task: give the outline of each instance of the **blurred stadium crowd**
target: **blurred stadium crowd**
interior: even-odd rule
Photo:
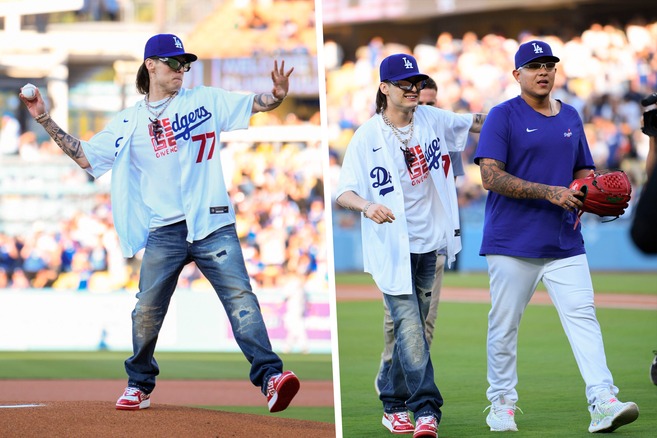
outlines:
[[[334,189],[344,151],[354,131],[374,113],[379,77],[378,67],[382,59],[392,53],[411,53],[417,58],[421,71],[431,76],[438,85],[438,107],[458,112],[487,112],[495,105],[518,94],[519,89],[512,75],[514,54],[520,44],[534,38],[547,41],[561,61],[558,65],[553,96],[575,107],[583,119],[589,145],[598,169],[616,168],[625,170],[631,179],[637,195],[645,179],[644,165],[648,149],[648,138],[640,129],[643,109],[639,100],[657,89],[657,23],[647,23],[638,19],[623,26],[594,24],[580,34],[568,39],[553,35],[536,35],[526,31],[514,39],[494,34],[480,36],[468,31],[459,38],[449,33],[441,33],[433,44],[421,44],[411,47],[385,40],[380,36],[372,37],[368,45],[357,48],[355,61],[343,61],[343,49],[333,41],[325,41],[324,55],[327,68],[328,112],[330,138],[331,170],[326,186]],[[481,185],[478,167],[472,163],[478,136],[473,134],[463,154],[466,175],[457,179],[460,207],[479,207],[486,195]],[[356,226],[358,221],[353,212],[344,211],[333,202],[337,225],[348,228]]]
[[[319,142],[290,142],[254,143],[226,142],[221,152],[225,168],[233,175],[229,190],[236,209],[238,232],[242,242],[246,262],[255,287],[275,287],[291,275],[306,281],[324,282],[327,276],[322,171]],[[67,217],[54,224],[36,220],[25,233],[16,234],[0,232],[0,288],[46,288],[102,292],[123,289],[136,289],[140,255],[128,260],[122,257],[112,222],[110,201],[105,181],[90,182],[81,168],[66,172],[56,184],[74,184],[80,189],[87,185],[101,185],[89,209],[82,203]],[[180,287],[197,288],[211,288],[193,263],[180,276]],[[31,209],[30,202],[13,202],[14,209]],[[30,158],[60,162],[48,154]],[[7,178],[0,177],[0,187],[7,187]],[[11,162],[9,157],[3,157],[4,165]]]
[[[356,52],[356,61],[343,61],[342,48],[327,39],[322,54],[327,71],[330,172],[326,177],[326,189],[335,188],[342,154],[355,129],[374,113],[374,99],[378,85],[378,65],[383,58],[393,52],[413,53],[424,71],[438,83],[439,107],[456,111],[487,112],[492,106],[519,93],[511,74],[513,55],[521,42],[537,37],[547,40],[560,58],[554,96],[577,108],[584,121],[590,146],[598,168],[620,168],[629,173],[638,194],[645,177],[643,168],[648,146],[647,137],[640,132],[641,98],[657,89],[657,24],[638,21],[622,26],[596,24],[570,39],[524,33],[513,39],[490,33],[481,37],[468,31],[459,38],[447,33],[440,34],[434,44],[419,44],[410,48],[377,36]],[[0,228],[0,289],[47,288],[101,292],[136,288],[140,255],[127,261],[121,257],[113,228],[106,180],[91,182],[82,169],[71,169],[69,160],[51,141],[39,142],[34,131],[22,131],[14,115],[5,111],[0,128],[0,193],[11,185],[29,189],[20,172],[7,172],[8,166],[19,162],[24,166],[43,162],[60,169],[56,181],[38,177],[37,194],[46,198],[54,184],[89,194],[73,199],[64,219],[27,221],[25,230],[17,233]],[[224,143],[222,158],[227,173],[234,176],[229,185],[237,216],[237,223],[247,265],[255,287],[277,287],[288,281],[309,281],[324,285],[327,271],[322,172],[322,152],[318,141],[296,141],[292,142]],[[463,155],[467,175],[457,178],[460,204],[464,207],[481,205],[485,197],[477,167],[471,162],[478,138],[474,134]],[[319,124],[318,112],[307,121],[298,119],[292,109],[281,119],[273,113],[254,116],[253,126]],[[42,206],[21,196],[2,196],[0,208],[14,215],[28,215]],[[292,27],[281,17],[279,26],[258,22],[265,9],[254,10],[243,26],[258,32],[281,32]],[[181,287],[209,288],[194,265],[189,265],[180,277]],[[315,53],[314,40],[309,37],[313,21],[295,20],[295,32],[303,33],[308,52]],[[339,214],[339,226],[356,226],[355,213],[342,211],[333,203]]]

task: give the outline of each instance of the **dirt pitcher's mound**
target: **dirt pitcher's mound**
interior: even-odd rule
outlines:
[[[117,411],[112,402],[86,401],[82,402],[37,402],[26,404],[16,403],[17,407],[9,408],[5,402],[0,410],[0,437],[48,437],[52,438],[125,437],[139,436],[183,438],[189,437],[200,438],[229,437],[287,438],[294,437],[335,438],[335,428],[333,424],[272,417],[262,415],[244,414],[159,404],[140,411]]]

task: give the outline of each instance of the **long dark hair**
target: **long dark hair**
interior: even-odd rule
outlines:
[[[140,67],[137,73],[136,80],[136,88],[139,93],[143,95],[148,94],[150,85],[150,81],[149,74],[144,62]]]
[[[376,99],[376,113],[379,114],[383,112],[387,107],[387,97],[379,88],[377,92]]]

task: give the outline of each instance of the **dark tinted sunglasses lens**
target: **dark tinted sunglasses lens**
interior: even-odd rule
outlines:
[[[415,85],[418,91],[420,91],[426,87],[426,80],[424,80],[417,82]]]
[[[187,62],[183,63],[178,60],[174,58],[168,58],[166,61],[167,65],[172,69],[176,71],[179,71],[182,67],[185,72],[189,71],[191,63]]]
[[[410,85],[406,83],[401,83],[398,81],[391,81],[391,84],[401,89],[402,90],[407,91],[410,89]]]

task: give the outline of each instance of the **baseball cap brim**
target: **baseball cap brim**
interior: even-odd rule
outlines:
[[[519,67],[523,66],[527,64],[540,59],[546,62],[558,62],[561,60],[558,57],[549,55],[544,55],[538,54],[540,55],[536,56],[524,61]]]
[[[414,73],[410,73],[412,74],[403,74],[392,77],[386,80],[393,81],[406,80],[412,78],[417,78],[417,80],[425,80],[429,78],[429,76],[424,74]]]
[[[169,53],[166,53],[161,55],[157,55],[157,56],[162,57],[184,57],[185,61],[192,62],[196,61],[198,58],[197,56],[191,53],[186,53],[173,52]]]

